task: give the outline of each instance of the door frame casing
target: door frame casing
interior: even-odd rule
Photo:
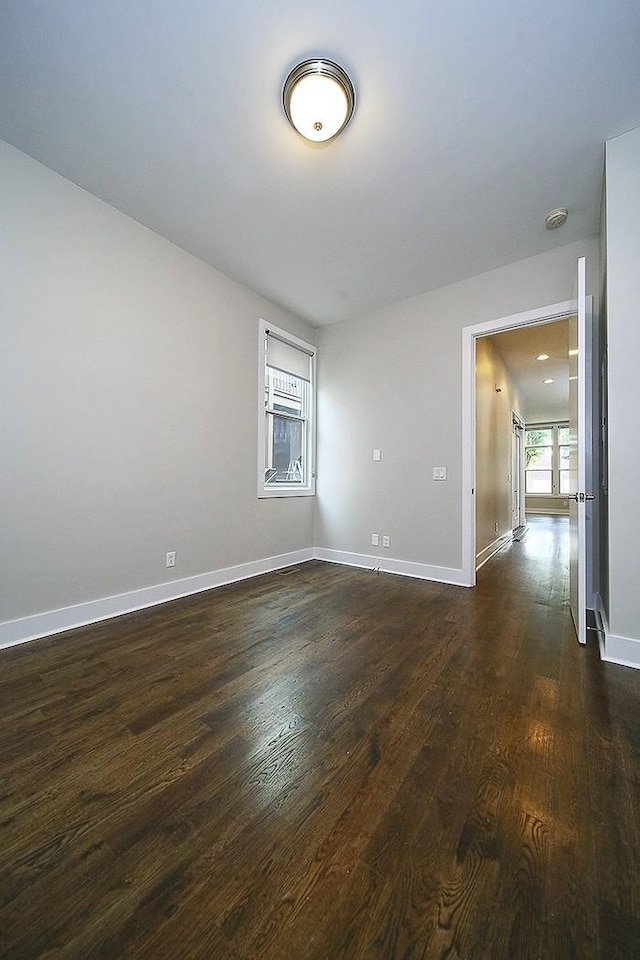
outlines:
[[[477,338],[512,329],[545,324],[566,318],[575,312],[575,301],[570,300],[467,326],[462,329],[462,560],[462,582],[468,586],[476,586],[476,494],[476,378],[475,374],[476,342]]]
[[[525,422],[516,411],[512,410],[512,530],[524,525],[526,519],[525,506],[524,469]],[[518,507],[518,524],[513,525],[513,513],[514,485],[516,481],[515,473],[517,477]],[[520,431],[519,442],[516,442],[517,431]]]

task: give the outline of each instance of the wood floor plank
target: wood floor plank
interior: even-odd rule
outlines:
[[[523,540],[505,547],[481,569],[475,590],[314,562],[0,652],[0,957],[6,960],[121,958],[140,960],[414,960],[631,960],[640,944],[640,673],[599,661],[596,647],[579,648],[574,639],[567,602],[566,522],[558,518],[535,518]]]

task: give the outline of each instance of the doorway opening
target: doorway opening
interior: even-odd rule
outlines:
[[[476,358],[478,345],[482,350],[482,340],[496,334],[536,327],[567,319],[575,310],[575,301],[565,301],[552,305],[470,326],[463,328],[463,461],[462,467],[463,487],[463,572],[465,584],[473,587],[476,582],[477,557],[476,542],[476,470],[477,456],[476,443],[478,431],[476,427]],[[512,496],[512,450],[508,449],[509,464],[504,477],[509,476],[509,503]],[[496,380],[493,384],[493,390],[499,398],[506,392],[502,384]],[[510,510],[504,536],[512,537],[511,516]],[[501,529],[496,530],[494,518],[493,523],[494,539]],[[510,406],[509,415],[514,411]]]
[[[532,516],[569,516],[568,486],[569,464],[569,385],[570,371],[568,318],[540,324],[532,324],[477,338],[475,373],[476,445],[475,454],[476,570],[513,538],[519,541],[526,531],[527,519]]]
[[[476,579],[476,347],[482,337],[492,334],[570,318],[570,348],[568,352],[571,364],[569,444],[570,449],[569,490],[570,525],[569,605],[578,641],[585,645],[587,636],[586,607],[593,609],[594,595],[593,584],[597,582],[598,549],[597,532],[599,528],[597,495],[589,490],[598,474],[594,443],[597,433],[593,420],[593,391],[595,383],[592,367],[592,299],[586,295],[586,258],[579,257],[576,264],[575,299],[561,303],[467,327],[462,330],[463,380],[463,512],[462,544],[463,548],[463,575],[468,586],[475,586]]]

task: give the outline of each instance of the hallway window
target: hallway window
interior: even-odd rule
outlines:
[[[527,426],[525,438],[525,490],[527,494],[544,495],[567,495],[569,491],[569,461],[570,457],[569,428],[567,423],[556,423],[554,424],[535,424]]]
[[[296,337],[260,321],[260,376],[259,391],[261,398],[259,428],[258,497],[272,497],[312,495],[315,491],[314,447],[315,371],[315,348]]]

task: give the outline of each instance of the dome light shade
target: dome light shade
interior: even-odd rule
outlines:
[[[346,125],[352,116],[355,105],[355,92],[350,79],[344,70],[332,61],[321,59],[310,59],[298,64],[290,73],[285,82],[283,90],[283,105],[285,113],[293,127],[305,138],[316,143],[328,141],[337,135]]]

